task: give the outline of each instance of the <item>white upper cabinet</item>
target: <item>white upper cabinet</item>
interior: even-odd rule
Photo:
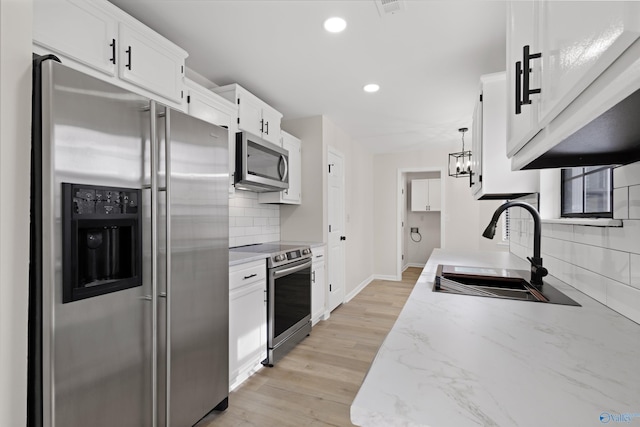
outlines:
[[[540,44],[542,48],[542,87],[544,91],[540,99],[540,120],[543,126],[549,122],[565,108],[640,36],[640,6],[637,2],[599,1],[543,1],[540,10]]]
[[[184,95],[182,84],[186,52],[105,0],[34,0],[34,44],[41,49],[36,49],[37,53],[53,53],[60,56],[61,60],[68,65],[125,88],[173,106],[180,104]]]
[[[263,203],[296,204],[301,204],[301,184],[302,172],[301,165],[302,161],[301,150],[301,140],[283,130],[281,133],[281,146],[288,151],[288,166],[289,188],[279,192],[263,192],[258,194],[258,202]]]
[[[185,79],[184,82],[187,93],[187,110],[188,114],[219,126],[223,126],[228,128],[232,125],[237,114],[237,106],[231,102],[223,98],[212,91],[197,83],[189,79]]]
[[[277,111],[238,84],[232,84],[212,89],[213,91],[230,100],[238,105],[238,111],[237,126],[240,131],[246,131],[277,145],[281,145],[280,136],[282,114]]]
[[[118,23],[117,19],[96,3],[80,0],[57,1],[47,0],[34,0],[33,15],[33,32],[34,42],[55,52],[61,52],[72,59],[110,76],[115,76],[116,72],[117,53]]]
[[[229,132],[229,192],[233,193],[235,189],[234,184],[235,162],[235,142],[236,126],[235,122],[237,115],[237,105],[231,102],[192,80],[185,78],[184,81],[186,92],[187,113],[190,115],[219,126],[226,127]]]
[[[441,211],[441,180],[437,178],[435,179],[416,179],[411,181],[411,211]]]
[[[184,72],[185,57],[179,54],[167,41],[143,26],[136,26],[120,23],[119,28],[119,62],[118,66],[120,78],[131,83],[151,91],[159,95],[177,102],[183,98],[183,87],[182,80]]]
[[[507,78],[509,91],[507,98],[507,155],[511,156],[516,152],[539,131],[537,109],[539,97],[533,95],[529,97],[531,104],[522,105],[523,65],[523,54],[524,46],[529,46],[530,53],[536,53],[539,47],[536,40],[537,34],[537,15],[538,3],[530,1],[513,1],[508,3],[507,44]],[[534,89],[539,87],[540,67],[540,60],[534,60],[528,61],[531,68],[529,86]]]
[[[507,155],[512,158],[512,169],[558,167],[616,163],[623,161],[629,152],[636,150],[630,136],[638,130],[626,128],[631,122],[623,118],[624,113],[607,111],[640,89],[640,74],[638,64],[640,45],[640,2],[608,1],[537,1],[509,1],[507,31],[507,114]]]
[[[512,171],[510,161],[505,152],[506,140],[506,96],[507,90],[505,72],[481,76],[480,83],[480,89],[474,113],[472,140],[472,166],[471,187],[472,193],[476,199],[512,199],[528,194],[537,192],[539,188],[539,174],[537,170],[525,171]]]

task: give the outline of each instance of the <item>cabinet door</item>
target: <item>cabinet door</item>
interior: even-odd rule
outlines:
[[[234,106],[214,93],[207,93],[205,88],[200,89],[195,87],[190,83],[188,86],[188,96],[187,100],[188,108],[188,114],[219,126],[229,127],[235,115],[235,110]]]
[[[429,203],[428,196],[429,188],[429,184],[427,179],[417,179],[411,181],[411,211],[426,211]]]
[[[266,324],[266,281],[262,281],[231,290],[229,296],[229,377],[232,382],[236,380],[238,376],[249,370],[266,357],[266,341],[267,337]]]
[[[543,127],[565,108],[640,36],[640,2],[604,1],[575,2],[569,1],[544,1],[541,8],[540,31],[542,50],[543,76],[540,111],[540,121]]]
[[[262,118],[262,102],[250,95],[241,94],[239,95],[238,116],[238,129],[249,132],[257,136],[261,136],[263,127]]]
[[[283,146],[289,153],[288,160],[289,188],[283,191],[282,197],[285,202],[293,204],[300,204],[301,200],[301,141],[293,136],[283,133]]]
[[[312,267],[312,309],[311,311],[312,323],[315,323],[324,317],[325,305],[325,292],[326,288],[325,279],[325,261],[317,261],[316,254],[314,254],[314,259]],[[317,255],[323,257],[318,259],[324,260],[324,249],[321,255]]]
[[[33,6],[33,37],[36,44],[60,53],[72,59],[111,76],[116,74],[117,22],[115,18],[91,2],[80,0],[35,0]]]
[[[263,106],[262,113],[262,138],[277,145],[281,144],[280,143],[281,129],[281,114],[267,106]]]
[[[474,110],[472,132],[472,153],[471,162],[472,164],[470,182],[472,194],[475,194],[482,189],[482,180],[481,182],[483,157],[482,148],[483,116],[483,112],[482,91],[476,102],[476,105]],[[497,156],[503,153],[496,153]]]
[[[522,99],[522,74],[516,73],[517,61],[523,69],[523,47],[529,45],[531,54],[539,52],[539,47],[536,42],[537,38],[538,2],[530,1],[510,1],[508,5],[507,14],[508,18],[507,27],[507,85],[508,89],[507,104],[507,156],[511,157],[539,131],[538,122],[538,104],[540,95],[531,95],[531,104],[522,106],[520,114],[516,114],[517,99]],[[535,59],[531,61],[530,82],[530,88],[540,88],[540,59]]]
[[[163,43],[164,39],[152,36],[151,33],[139,31],[122,22],[119,27],[120,42],[119,51],[119,75],[122,79],[166,98],[178,102],[182,99],[183,92],[182,80],[185,56],[178,55]]]
[[[428,209],[430,211],[441,211],[441,188],[440,190],[441,180],[439,179],[428,179],[428,200],[429,198]]]

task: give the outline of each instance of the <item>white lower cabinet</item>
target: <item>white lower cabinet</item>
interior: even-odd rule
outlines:
[[[229,276],[229,368],[230,390],[234,389],[261,367],[261,363],[266,357],[267,344],[266,269],[266,260],[261,260],[229,267]]]
[[[312,296],[311,315],[312,325],[314,325],[320,320],[325,320],[325,306],[326,278],[325,246],[312,248]]]

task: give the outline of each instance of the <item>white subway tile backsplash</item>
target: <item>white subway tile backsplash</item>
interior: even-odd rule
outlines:
[[[614,169],[614,218],[621,220],[622,227],[548,223],[543,224],[541,249],[544,263],[551,275],[565,282],[634,321],[640,323],[640,162]],[[521,209],[511,218],[510,251],[522,259],[532,254],[532,237],[533,227],[528,213]]]
[[[628,217],[631,219],[640,219],[640,185],[629,186],[628,195],[628,204],[629,202],[628,211]]]
[[[634,288],[620,283],[610,282],[607,286],[607,306],[636,322],[640,324],[640,290]]]
[[[230,205],[229,212],[229,216],[232,217],[243,217],[245,213],[245,209],[244,208],[236,207],[231,207]]]
[[[640,162],[634,163],[618,167],[613,170],[613,179],[614,188],[624,187],[629,186],[636,185],[640,185]]]
[[[630,254],[630,285],[640,290],[640,255],[636,254]]]
[[[263,205],[258,202],[258,193],[237,190],[234,194],[230,195],[229,206],[229,222],[230,226],[229,231],[229,245],[232,247],[280,240],[280,209],[278,205]]]
[[[629,187],[622,187],[614,189],[613,194],[613,219],[629,219]]]
[[[235,217],[235,226],[240,227],[246,227],[253,226],[254,222],[257,218],[250,217],[244,216],[238,216],[240,217]]]
[[[629,284],[630,278],[629,279],[630,258],[629,253],[593,246],[572,242],[568,249],[569,261],[573,264],[623,283]]]
[[[606,305],[607,288],[609,283],[618,283],[603,276],[577,266],[573,265],[572,266],[569,280],[563,280],[566,282],[598,301]]]
[[[251,225],[259,226],[263,226],[268,224],[268,221],[272,218],[259,217],[255,217],[257,218],[253,218],[253,224]]]
[[[634,220],[625,220],[622,227],[596,227],[577,225],[574,226],[574,241],[585,244],[622,251],[636,253],[640,253],[640,221]]]

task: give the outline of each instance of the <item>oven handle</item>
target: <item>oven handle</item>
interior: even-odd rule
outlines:
[[[308,260],[302,264],[280,270],[275,270],[273,273],[273,277],[276,279],[283,276],[302,270],[306,268],[311,267],[312,263],[312,259]]]

